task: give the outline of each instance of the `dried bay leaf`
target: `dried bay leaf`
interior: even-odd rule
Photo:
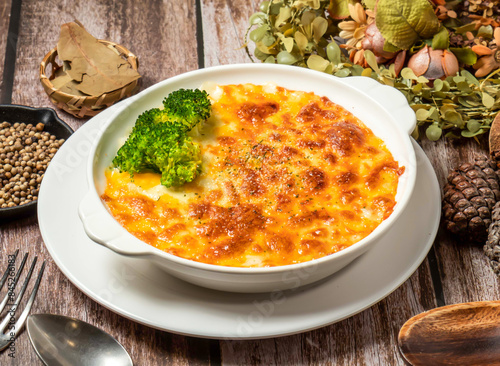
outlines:
[[[98,41],[81,26],[74,22],[62,24],[59,42],[57,43],[58,58],[67,64],[65,72],[77,83],[76,89],[85,94],[90,95],[99,95],[119,89],[141,77],[139,73],[131,67],[131,65],[114,51]]]
[[[78,83],[73,80],[65,71],[63,67],[61,67],[55,72],[54,77],[51,82],[55,89],[70,95],[81,96],[87,96],[82,93],[76,88]]]

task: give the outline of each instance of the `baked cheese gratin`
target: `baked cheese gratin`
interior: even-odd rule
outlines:
[[[107,183],[102,198],[117,221],[139,239],[161,250],[186,259],[217,265],[243,267],[270,267],[310,261],[345,249],[368,235],[393,212],[399,176],[404,172],[381,140],[350,112],[326,98],[307,92],[290,90],[274,85],[241,84],[237,85],[204,85],[212,101],[212,114],[205,124],[201,135],[192,138],[201,145],[203,165],[202,173],[194,181],[177,188],[166,188],[160,184],[160,175],[153,173],[130,174],[111,168],[106,172]]]

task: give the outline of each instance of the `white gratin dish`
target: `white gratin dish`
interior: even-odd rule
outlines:
[[[174,276],[201,286],[224,291],[243,292],[266,292],[295,288],[315,282],[334,273],[347,265],[378,242],[382,234],[389,230],[406,206],[414,188],[417,167],[415,153],[409,136],[415,127],[416,119],[404,96],[397,89],[385,86],[370,78],[364,77],[337,78],[327,74],[299,67],[269,64],[237,64],[201,69],[170,78],[147,89],[134,97],[124,101],[121,106],[99,132],[90,153],[87,170],[89,190],[79,207],[79,214],[86,232],[90,239],[122,255],[150,260]],[[341,251],[319,259],[299,264],[261,268],[245,268],[221,266],[202,263],[178,257],[162,251],[133,236],[114,219],[100,198],[105,188],[105,172],[123,141],[130,132],[138,116],[145,110],[161,106],[163,98],[171,92],[181,88],[199,88],[205,81],[220,84],[240,84],[244,83],[263,84],[272,83],[288,89],[305,91],[328,97],[333,102],[340,105],[357,117],[379,137],[383,140],[397,162],[405,168],[399,180],[395,206],[392,214],[364,239]]]

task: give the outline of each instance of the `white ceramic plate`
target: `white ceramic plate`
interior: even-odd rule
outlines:
[[[43,240],[54,261],[71,282],[92,299],[118,314],[148,326],[175,333],[210,338],[250,339],[287,335],[317,328],[339,321],[360,312],[384,298],[410,277],[427,255],[437,232],[440,216],[440,190],[434,171],[423,151],[414,142],[417,158],[417,180],[412,198],[392,230],[385,234],[377,245],[345,268],[332,276],[313,285],[290,290],[261,294],[240,294],[220,292],[192,285],[170,276],[145,261],[123,257],[93,242],[86,236],[78,215],[78,204],[87,191],[86,163],[91,144],[99,129],[125,103],[132,102],[126,100],[99,114],[78,130],[62,147],[52,161],[43,180],[38,205],[38,217]]]

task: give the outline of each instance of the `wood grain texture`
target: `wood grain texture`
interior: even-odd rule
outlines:
[[[402,354],[413,366],[440,365],[500,365],[500,328],[497,321],[500,316],[500,301],[494,301],[490,302],[473,302],[441,307],[417,315],[406,322],[399,333],[398,341]]]
[[[452,237],[442,227],[434,244],[446,304],[486,300],[495,300],[500,299],[500,280],[494,273],[490,267],[489,262],[483,251],[482,245],[475,245],[464,241],[457,237]],[[484,138],[478,143],[474,141],[459,142],[455,143],[442,141],[436,142],[424,141],[422,145],[434,168],[442,188],[450,170],[457,168],[460,164],[473,161],[475,156],[479,154],[488,154],[488,140]]]
[[[2,67],[0,74],[0,88],[3,83],[3,68],[5,56],[6,49],[8,42],[8,32],[10,15],[11,7],[11,1],[1,1],[0,4],[0,64]]]
[[[434,249],[436,266],[432,271],[428,260],[399,288],[379,303],[352,317],[335,324],[294,336],[252,341],[219,341],[213,341],[181,336],[152,329],[130,321],[109,311],[88,298],[64,277],[50,257],[41,239],[36,216],[12,222],[0,222],[0,271],[5,268],[6,256],[17,248],[47,260],[47,270],[32,312],[61,314],[80,318],[107,331],[121,342],[130,353],[136,365],[192,364],[299,365],[304,364],[339,365],[405,365],[398,350],[397,333],[406,320],[419,313],[437,307],[434,282],[442,288],[444,301],[448,303],[500,299],[499,282],[491,270],[481,248],[462,243],[440,230]],[[52,106],[38,80],[38,66],[44,55],[58,42],[60,24],[79,19],[94,36],[123,44],[138,56],[143,89],[164,79],[198,67],[196,35],[196,0],[142,1],[122,0],[51,0],[45,1],[23,0],[12,102],[35,106]],[[204,64],[209,66],[250,61],[242,47],[249,16],[258,9],[258,1],[198,0],[201,5]],[[487,144],[423,141],[422,146],[430,158],[442,187],[449,170],[466,161],[471,161],[474,153],[485,153]],[[16,342],[16,358],[11,360],[5,352],[0,353],[0,365],[40,365],[24,331]],[[10,1],[0,0],[0,62],[2,66],[7,37],[6,33]],[[86,123],[58,110],[59,115],[75,129]]]
[[[167,2],[151,1],[49,1],[23,0],[14,87],[12,99],[14,103],[35,106],[52,106],[38,80],[38,66],[44,55],[58,42],[60,24],[76,19],[80,20],[94,37],[121,42],[139,57],[142,80],[142,89],[171,76],[197,68],[195,13],[195,1],[171,1]],[[62,314],[82,319],[103,329],[118,339],[131,354],[136,365],[173,365],[217,363],[217,347],[215,351],[216,359],[212,361],[210,348],[214,348],[213,341],[180,336],[156,330],[130,321],[109,311],[88,298],[66,279],[55,265],[42,242],[36,218],[32,217],[23,220],[0,223],[0,270],[6,267],[6,255],[19,248],[47,260],[47,268],[32,312]],[[15,358],[10,358],[6,352],[0,353],[0,365],[35,365],[40,364],[28,340],[27,335],[24,331],[15,343]],[[76,129],[86,121],[77,119],[59,110],[58,115]],[[3,1],[0,9],[8,9],[8,4]]]
[[[202,5],[203,26],[205,61],[206,67],[211,66],[240,63],[247,63],[252,61],[248,57],[244,48],[244,37],[248,23],[249,18],[258,8],[258,4],[253,1],[236,0],[234,1],[227,0],[223,1],[211,1],[203,0]]]

